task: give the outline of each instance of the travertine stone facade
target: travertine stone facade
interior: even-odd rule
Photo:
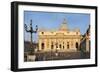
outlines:
[[[40,30],[39,32],[39,36],[38,34],[39,38],[38,40],[39,44],[39,50],[42,51],[78,51],[79,47],[80,47],[80,43],[81,37],[80,30],[78,29],[72,30],[74,31],[70,30],[69,30],[68,26],[66,25],[68,25],[65,19],[64,19],[61,25],[58,30],[53,31],[47,30]]]

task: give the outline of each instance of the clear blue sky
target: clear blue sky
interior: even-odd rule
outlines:
[[[32,18],[33,24],[32,23],[34,29],[37,24],[39,29],[41,28],[52,29],[59,28],[64,18],[66,19],[67,23],[67,27],[72,30],[76,28],[79,28],[82,35],[83,34],[86,32],[86,31],[90,23],[90,14],[75,13],[66,13],[54,12],[56,13],[50,12],[40,12],[28,11],[24,11],[24,23],[28,25],[29,27],[30,21]],[[25,40],[28,40],[29,42],[30,38],[30,34],[25,32],[24,31],[24,36]],[[33,34],[33,36],[34,38],[32,39],[36,41],[37,38],[38,40],[37,35],[38,34]]]

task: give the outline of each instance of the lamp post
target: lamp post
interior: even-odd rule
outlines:
[[[26,23],[25,25],[25,30],[28,34],[29,32],[31,36],[30,37],[30,44],[31,42],[30,49],[30,54],[33,54],[33,50],[34,51],[32,47],[32,43],[34,43],[32,41],[33,35],[31,34],[36,33],[37,33],[38,28],[37,24],[35,30],[33,30],[32,24],[32,20],[30,20],[30,29],[28,31]]]

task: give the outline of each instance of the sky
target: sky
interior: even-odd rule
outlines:
[[[67,23],[67,28],[71,30],[76,29],[74,28],[79,28],[82,35],[85,33],[90,23],[90,14],[76,13],[68,13],[54,12],[43,12],[29,11],[24,11],[24,25],[25,23],[28,27],[29,30],[30,20],[32,20],[32,25],[34,30],[35,30],[35,26],[38,25],[38,29],[45,29],[50,30],[59,28],[64,19],[66,19]],[[30,41],[30,34],[25,31],[24,32],[24,38],[26,41]],[[36,41],[37,43],[38,36],[37,38],[38,34],[37,32],[37,34],[33,33],[33,41]]]

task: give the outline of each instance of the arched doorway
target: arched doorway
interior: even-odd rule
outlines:
[[[52,49],[54,49],[54,45],[52,43],[51,48]]]
[[[69,42],[67,42],[67,49],[69,49]]]
[[[62,47],[60,43],[59,47],[61,50]]]
[[[41,46],[42,49],[44,49],[44,43],[42,43]]]
[[[76,42],[76,48],[78,51],[78,42]]]

